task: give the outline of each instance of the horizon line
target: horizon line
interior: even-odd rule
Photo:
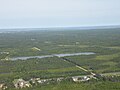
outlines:
[[[41,27],[18,27],[4,28],[0,28],[0,30],[9,30],[14,29],[12,30],[17,29],[54,29],[59,28],[57,29],[67,28],[65,29],[70,28],[82,28],[80,29],[85,28],[93,28],[97,27],[95,28],[100,27],[107,27],[105,28],[109,27],[107,28],[111,27],[112,29],[112,27],[116,28],[120,27],[120,24],[115,24],[117,25],[90,25],[76,26],[55,26]]]

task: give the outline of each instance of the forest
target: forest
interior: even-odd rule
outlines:
[[[65,77],[83,75],[89,75],[89,73],[82,70],[76,67],[74,64],[66,62],[62,60],[57,57],[44,58],[38,59],[40,58],[33,58],[26,60],[12,60],[11,58],[17,57],[32,56],[39,56],[43,55],[60,54],[73,53],[88,52],[92,52],[96,54],[92,55],[88,55],[68,56],[64,57],[67,58],[72,61],[78,64],[82,67],[90,71],[101,74],[112,73],[120,72],[120,28],[115,28],[117,29],[104,29],[82,30],[41,30],[27,31],[23,31],[17,32],[15,31],[0,33],[0,83],[4,83],[10,87],[8,90],[17,90],[13,88],[12,80],[16,79],[21,78],[28,80],[32,78],[38,78],[36,77],[44,78]],[[73,90],[105,90],[119,90],[120,88],[120,82],[114,82],[98,80],[82,83],[75,83],[71,81],[64,81],[60,83],[56,83],[47,85],[40,86],[40,85],[32,87],[33,88],[25,88],[21,90],[33,90],[68,90],[66,89]]]

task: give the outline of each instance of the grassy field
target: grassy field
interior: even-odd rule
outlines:
[[[90,83],[91,82],[87,83],[76,83],[70,82],[66,81],[68,82],[63,82],[58,84],[54,84],[39,86],[30,88],[22,89],[23,90],[119,90],[120,88],[120,83],[106,82],[96,82],[92,83],[94,82]],[[17,90],[15,89],[7,89],[10,90]]]

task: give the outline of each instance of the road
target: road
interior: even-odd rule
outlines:
[[[74,64],[76,67],[82,70],[91,74],[92,75],[96,75],[96,73],[94,73],[82,67],[78,64],[67,58],[63,57],[58,57],[60,58],[64,61]],[[120,76],[120,72],[113,72],[109,73],[104,73],[99,75],[102,75],[106,76],[113,75]]]

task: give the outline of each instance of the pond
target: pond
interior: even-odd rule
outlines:
[[[85,55],[91,55],[96,53],[90,52],[82,52],[80,53],[71,53],[61,54],[57,54],[45,55],[39,56],[35,56],[21,57],[14,57],[9,59],[12,60],[25,60],[33,58],[37,58],[41,59],[42,58],[46,58],[55,57],[55,56],[59,57],[72,56]]]

